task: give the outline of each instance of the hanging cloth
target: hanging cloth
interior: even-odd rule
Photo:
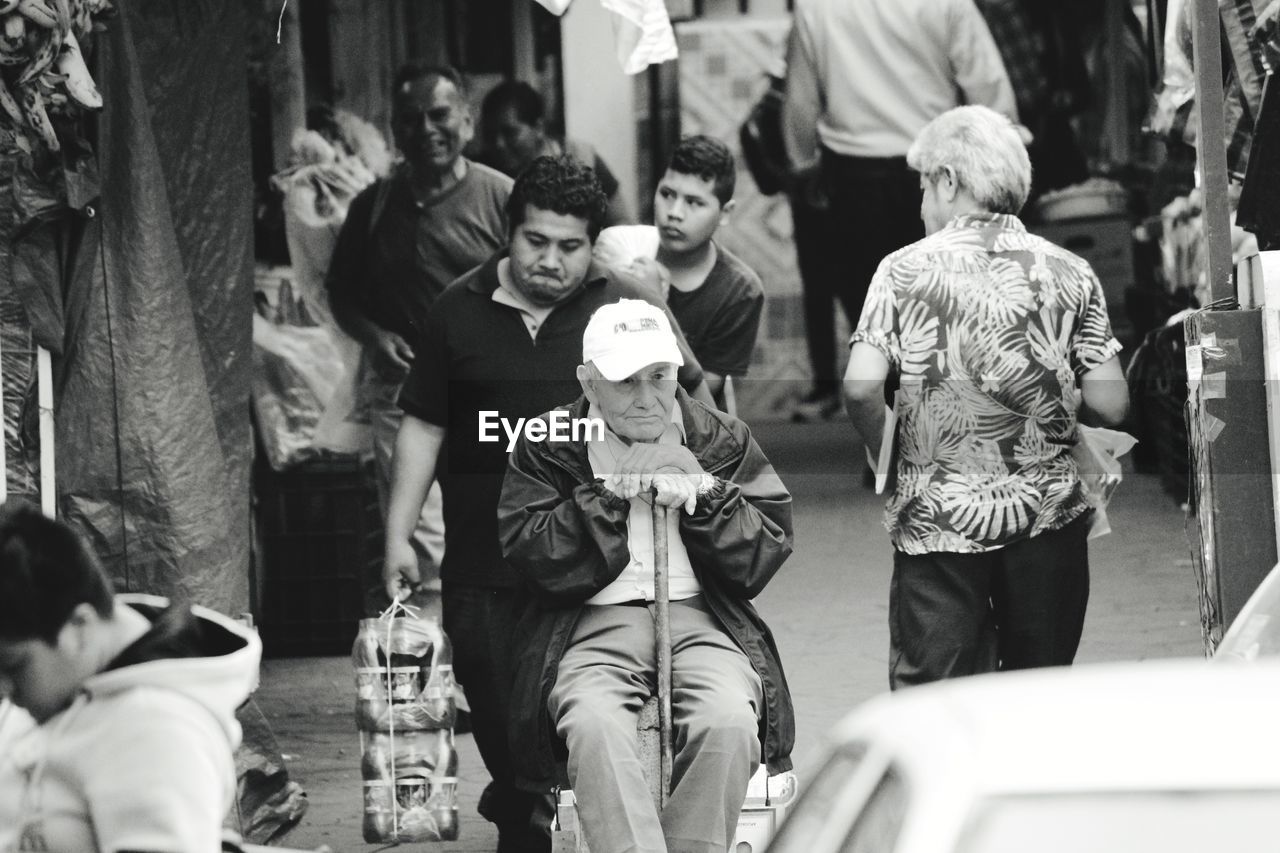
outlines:
[[[613,28],[616,53],[621,68],[626,74],[635,75],[654,64],[659,64],[677,58],[678,51],[669,15],[663,0],[601,0],[602,6],[614,15]],[[535,0],[556,16],[563,15],[573,0]]]

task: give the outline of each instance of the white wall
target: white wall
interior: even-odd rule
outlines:
[[[611,14],[596,0],[576,0],[561,20],[565,123],[567,136],[592,144],[614,173],[632,210],[637,210],[637,164],[634,80],[622,72],[615,53]]]

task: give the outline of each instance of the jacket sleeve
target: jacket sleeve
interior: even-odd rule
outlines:
[[[699,499],[693,515],[681,514],[682,539],[693,564],[712,577],[728,592],[750,600],[762,591],[792,551],[791,496],[745,425],[739,422],[734,433],[746,448],[738,464],[727,472],[720,472],[720,481],[709,497]]]
[[[531,586],[540,600],[547,606],[562,607],[579,605],[617,578],[630,562],[627,534],[629,502],[615,495],[597,480],[574,485],[567,493],[554,482],[568,476],[553,472],[541,446],[521,437],[510,457],[498,509],[499,533],[504,556]]]

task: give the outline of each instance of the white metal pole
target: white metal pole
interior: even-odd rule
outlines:
[[[37,392],[39,419],[40,459],[40,483],[41,509],[48,518],[56,518],[55,436],[54,429],[53,386],[50,353],[46,348],[37,346]]]

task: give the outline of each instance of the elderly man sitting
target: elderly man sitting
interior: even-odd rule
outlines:
[[[744,423],[692,400],[674,381],[682,359],[665,313],[645,302],[625,299],[596,310],[583,336],[583,363],[577,374],[585,395],[566,409],[571,418],[599,419],[605,427],[560,442],[520,439],[511,456],[498,514],[504,553],[535,593],[516,633],[526,639],[516,664],[512,739],[525,781],[546,791],[553,778],[560,738],[567,744],[567,775],[577,795],[583,830],[592,853],[631,851],[725,851],[731,840],[749,779],[763,757],[772,773],[789,769],[795,727],[791,701],[772,635],[751,604],[792,551],[790,497]],[[637,714],[655,688],[654,571],[651,488],[658,503],[668,507],[674,761],[669,802],[660,815],[650,797],[637,751]]]

